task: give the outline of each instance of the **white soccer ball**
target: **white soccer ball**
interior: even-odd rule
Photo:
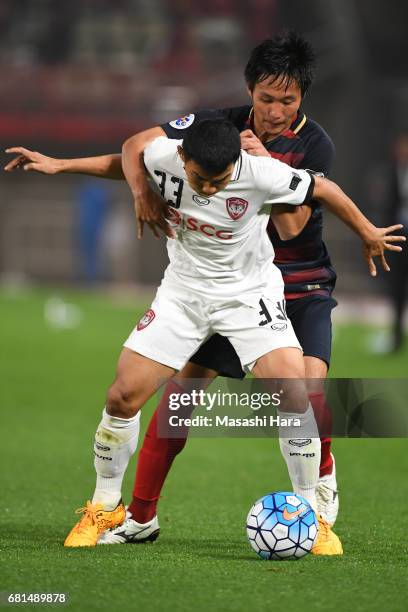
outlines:
[[[257,501],[252,507],[248,514],[246,524],[248,540],[252,548],[261,558],[270,560],[298,559],[310,552],[317,538],[318,522],[315,514],[309,503],[303,497],[291,492],[275,492],[266,495]]]

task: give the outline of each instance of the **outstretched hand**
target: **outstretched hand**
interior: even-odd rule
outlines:
[[[388,272],[390,268],[387,262],[384,254],[386,250],[401,252],[403,247],[393,244],[393,243],[406,241],[405,237],[401,235],[391,235],[392,232],[402,229],[404,225],[398,224],[383,228],[378,228],[374,226],[369,236],[364,241],[363,251],[369,270],[371,276],[375,277],[377,274],[377,269],[373,257],[379,257],[383,269]]]
[[[13,147],[6,149],[5,153],[13,153],[18,155],[8,163],[4,168],[5,171],[10,172],[19,168],[28,171],[34,171],[50,175],[55,174],[59,171],[61,160],[49,157],[35,151],[30,150],[20,146],[16,147]]]

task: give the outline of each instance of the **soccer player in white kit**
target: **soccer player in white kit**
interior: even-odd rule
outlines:
[[[292,384],[285,386],[285,416],[296,416],[301,422],[299,437],[303,438],[294,453],[287,437],[280,435],[280,442],[294,490],[304,496],[316,510],[315,489],[319,475],[320,439],[304,382],[304,365],[301,348],[285,313],[282,276],[273,263],[273,248],[266,232],[271,204],[278,203],[301,205],[313,196],[334,209],[358,232],[362,227],[369,233],[370,225],[350,199],[334,184],[302,170],[295,170],[272,158],[251,156],[240,150],[240,137],[236,128],[224,119],[211,119],[197,124],[181,142],[160,137],[147,147],[144,158],[147,170],[168,205],[175,238],[168,241],[169,264],[152,305],[126,341],[119,360],[116,378],[109,390],[105,409],[96,433],[94,449],[97,479],[94,497],[83,510],[84,515],[67,536],[65,546],[94,546],[105,530],[121,524],[126,516],[121,497],[121,487],[124,474],[138,441],[140,409],[162,383],[174,376],[209,335],[218,332],[230,340],[246,370],[261,378],[290,378]],[[333,554],[342,554],[341,542],[325,521],[319,517],[319,536],[331,541]],[[395,242],[394,237],[378,238],[375,248],[383,251],[385,242]]]
[[[267,159],[260,160],[242,151],[234,166],[226,170],[222,163],[214,168],[222,190],[214,192],[211,198],[205,197],[199,185],[202,163],[192,173],[192,179],[197,181],[195,190],[185,174],[184,164],[190,157],[187,141],[182,149],[182,141],[172,141],[164,137],[157,140],[145,150],[145,165],[170,206],[170,219],[178,238],[168,241],[168,253],[170,262],[151,308],[125,343],[125,347],[179,371],[208,336],[217,332],[229,338],[237,352],[244,368],[251,369],[251,364],[264,354],[279,348],[300,346],[289,322],[277,332],[274,327],[284,312],[283,282],[281,273],[273,263],[274,251],[266,232],[270,208],[264,201],[269,198],[277,203],[302,204],[309,199],[314,181],[306,171],[294,172],[282,163]],[[224,121],[211,121],[210,125],[217,129],[230,126]],[[271,320],[269,325],[261,325],[268,312]],[[209,131],[208,122],[203,122],[201,129]],[[260,313],[263,301],[265,313]]]

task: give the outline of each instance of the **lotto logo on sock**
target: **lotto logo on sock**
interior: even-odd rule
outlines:
[[[312,440],[310,439],[290,439],[289,442],[290,445],[294,446],[301,447],[311,444]]]
[[[154,320],[155,316],[155,312],[151,309],[149,309],[143,316],[140,320],[137,326],[137,331],[140,331],[144,329]]]

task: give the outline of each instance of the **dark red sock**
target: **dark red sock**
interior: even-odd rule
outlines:
[[[331,456],[331,444],[332,440],[330,436],[332,429],[332,416],[331,411],[326,402],[324,392],[320,393],[310,393],[309,398],[313,408],[318,428],[320,433],[321,445],[321,454],[320,471],[319,476],[321,477],[332,473],[333,467],[333,460]]]
[[[162,424],[168,422],[168,416],[175,413],[169,411],[169,396],[173,393],[182,393],[183,389],[174,381],[169,381],[164,391],[161,399],[152,417],[145,435],[142,447],[139,453],[132,501],[128,509],[136,522],[145,523],[151,520],[156,514],[159,497],[166,478],[174,459],[185,446],[188,434],[188,427],[183,431],[178,430],[178,435],[183,434],[183,437],[175,438],[158,438],[158,419]],[[189,416],[192,411],[192,407],[183,407],[183,416]]]

